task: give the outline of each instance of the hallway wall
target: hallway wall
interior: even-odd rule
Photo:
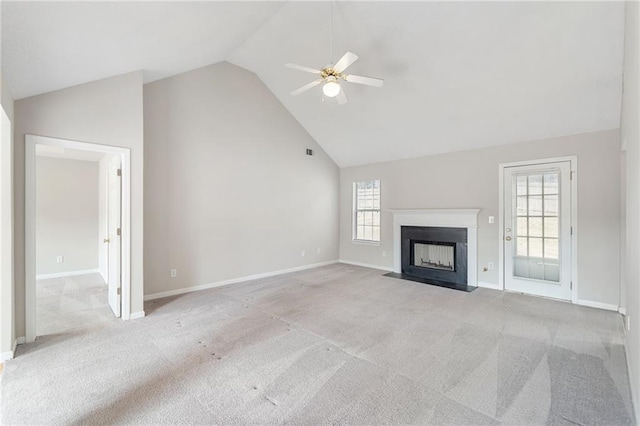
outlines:
[[[99,246],[98,223],[99,212],[98,207],[98,162],[42,157],[37,157],[36,162],[36,270],[37,276],[61,273],[94,270],[98,268],[98,250]],[[63,262],[57,263],[57,257],[63,257]]]

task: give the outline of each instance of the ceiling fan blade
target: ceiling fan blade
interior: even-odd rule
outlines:
[[[348,75],[344,77],[346,81],[353,83],[362,84],[377,87],[382,87],[384,83],[384,80],[375,78],[361,76],[353,75]]]
[[[300,94],[318,85],[323,81],[322,79],[318,79],[308,84],[303,86],[298,89],[291,92],[291,95],[295,96]]]
[[[315,74],[321,74],[321,71],[319,70],[314,69],[294,64],[290,63],[286,63],[288,64],[285,64],[285,67]]]
[[[336,98],[338,103],[338,104],[342,105],[347,103],[348,101],[347,97],[343,88],[342,87]]]
[[[359,57],[355,54],[351,52],[346,52],[344,56],[332,67],[335,71],[340,72],[342,72],[348,67],[356,61]]]

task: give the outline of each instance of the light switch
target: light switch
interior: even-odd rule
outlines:
[[[489,216],[488,218],[488,222],[491,224],[495,223],[495,217],[493,216]]]

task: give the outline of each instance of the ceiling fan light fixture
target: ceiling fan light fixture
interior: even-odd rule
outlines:
[[[333,79],[328,79],[328,81],[323,85],[322,89],[325,96],[329,97],[333,97],[337,96],[340,92],[341,88],[339,84],[336,82],[335,78],[331,78]]]

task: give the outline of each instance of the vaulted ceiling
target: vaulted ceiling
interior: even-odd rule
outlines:
[[[333,3],[334,61],[349,50],[361,57],[348,71],[354,74],[385,78],[385,86],[381,89],[350,84],[344,85],[350,103],[340,106],[332,99],[322,100],[320,86],[294,98],[288,93],[312,80],[315,76],[283,67],[289,61],[317,69],[331,62],[330,2],[2,2],[2,75],[16,99],[142,69],[147,82],[226,60],[256,73],[291,113],[341,167],[609,129],[619,128],[622,78],[624,2],[347,2],[338,0]]]

